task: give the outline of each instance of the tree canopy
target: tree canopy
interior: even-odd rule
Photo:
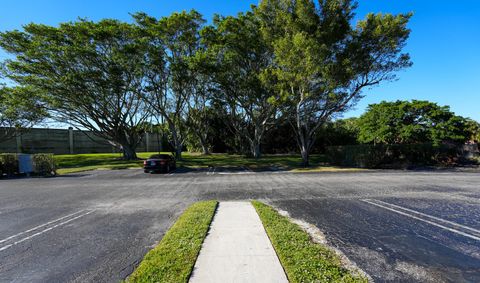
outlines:
[[[44,120],[48,115],[38,98],[38,92],[32,88],[26,87],[10,87],[0,86],[0,142],[1,142],[13,137],[23,131]]]
[[[472,142],[476,142],[476,143],[480,142],[480,123],[472,119],[467,118],[466,121],[466,125],[470,134],[470,141]]]
[[[145,77],[145,87],[141,97],[149,106],[152,115],[165,121],[168,127],[177,158],[180,158],[187,135],[187,125],[189,106],[194,105],[200,107],[200,96],[204,95],[203,90],[205,82],[195,60],[197,53],[201,50],[200,41],[200,30],[205,21],[199,13],[193,10],[189,12],[174,13],[170,16],[157,19],[142,13],[135,14],[134,17],[142,35],[142,40],[146,50],[144,58],[148,71]],[[191,111],[197,114],[199,111]]]
[[[217,16],[214,20],[214,25],[205,29],[203,33],[214,66],[213,79],[216,87],[215,98],[222,104],[229,118],[229,124],[234,134],[238,136],[241,142],[246,142],[249,146],[249,153],[256,158],[260,157],[260,147],[262,138],[273,122],[278,107],[272,102],[279,97],[272,87],[262,82],[262,76],[267,72],[272,60],[273,55],[262,36],[260,29],[260,21],[253,12],[241,13],[235,17],[223,17]]]
[[[125,159],[136,158],[135,151],[147,126],[153,123],[162,124],[157,129],[165,129],[178,159],[186,145],[200,147],[208,154],[212,140],[222,140],[223,146],[234,146],[239,151],[257,157],[261,156],[262,144],[266,138],[272,139],[272,130],[276,124],[283,127],[289,124],[294,131],[283,128],[277,132],[289,136],[282,138],[291,146],[290,140],[295,140],[301,153],[304,165],[308,165],[310,154],[317,140],[326,145],[336,138],[329,136],[328,129],[337,125],[345,128],[337,134],[349,135],[351,124],[330,123],[355,105],[363,96],[363,90],[396,78],[396,72],[412,65],[408,53],[402,52],[410,33],[407,27],[411,14],[369,14],[357,23],[353,22],[356,3],[351,0],[263,0],[249,11],[226,17],[217,15],[211,25],[207,25],[201,14],[194,10],[175,13],[166,17],[156,18],[143,13],[133,14],[133,24],[107,19],[96,22],[84,20],[61,24],[56,27],[38,24],[25,25],[22,31],[17,30],[0,33],[0,46],[15,57],[5,62],[8,76],[18,87],[7,90],[20,98],[20,92],[35,90],[42,105],[55,120],[93,131],[123,149]],[[431,138],[440,139],[447,134],[437,133]]]
[[[435,103],[427,101],[412,100],[408,101],[383,102],[369,105],[366,113],[361,116],[357,123],[359,128],[359,141],[364,143],[387,144],[399,144],[430,143],[439,144],[443,142],[457,142],[462,143],[470,139],[472,134],[468,127],[466,119],[451,112],[448,106],[440,106]]]
[[[369,14],[355,26],[351,24],[356,6],[353,1],[345,0],[340,1],[320,0],[317,7],[312,0],[263,0],[255,11],[261,20],[263,37],[273,50],[274,58],[264,79],[265,83],[272,84],[282,96],[280,102],[284,110],[291,118],[304,164],[308,165],[309,155],[314,143],[318,129],[331,118],[351,108],[361,98],[363,89],[395,78],[395,72],[411,65],[409,55],[402,52],[411,31],[406,26],[412,14]]]
[[[126,159],[136,159],[135,147],[140,143],[140,135],[144,130],[141,126],[146,119],[145,104],[140,98],[146,71],[143,61],[144,51],[138,41],[139,37],[137,29],[132,25],[114,20],[103,20],[99,22],[81,20],[76,22],[61,24],[58,28],[39,24],[31,24],[24,26],[24,31],[0,32],[0,46],[17,57],[7,61],[6,67],[10,73],[9,77],[20,85],[32,87],[42,94],[41,98],[50,112],[53,119],[92,131],[121,147]]]

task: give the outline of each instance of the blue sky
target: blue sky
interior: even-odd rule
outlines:
[[[360,0],[357,12],[357,20],[363,17],[369,12],[399,13],[413,11],[414,15],[409,25],[412,31],[406,50],[411,54],[414,66],[398,74],[399,81],[385,83],[380,86],[365,92],[366,96],[358,105],[355,110],[346,113],[346,117],[357,116],[363,113],[367,105],[384,100],[411,99],[418,99],[434,101],[442,105],[449,105],[453,111],[460,115],[480,120],[480,1],[472,0],[449,1],[445,0],[403,0],[399,1],[377,0]],[[130,21],[129,13],[143,11],[155,16],[164,16],[176,11],[195,9],[202,13],[208,21],[214,14],[233,15],[248,8],[259,1],[243,0],[218,1],[210,0],[168,0],[83,0],[79,1],[59,0],[2,0],[0,11],[0,31],[19,29],[24,24],[31,22],[55,25],[61,22],[72,21],[80,17],[85,17],[95,21],[104,18],[113,18]],[[0,50],[0,61],[7,56]]]

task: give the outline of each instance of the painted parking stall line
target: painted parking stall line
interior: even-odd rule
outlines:
[[[241,166],[239,167],[233,167],[235,168],[227,167],[209,167],[208,172],[207,170],[206,175],[239,175],[254,174],[258,173],[246,166]]]
[[[41,228],[60,221],[73,216],[81,213],[85,211],[86,210],[81,210],[76,212],[62,217],[45,223],[32,228],[27,230],[8,237],[4,239],[0,240],[0,244],[1,244],[15,238],[33,231],[37,230]]]
[[[220,171],[215,174],[222,175],[242,175],[251,174],[255,174],[255,172],[247,167],[245,166],[240,166],[242,167],[238,167],[238,169],[242,169],[238,171],[235,171],[236,167],[234,170],[226,171],[220,172],[222,171]]]
[[[437,217],[426,214],[415,210],[404,207],[390,203],[379,200],[375,200],[375,202],[379,203],[405,211],[413,213],[424,217],[451,225],[459,228],[460,229],[464,229],[474,233],[475,234],[479,234],[480,236],[480,230],[460,224],[447,220]]]
[[[435,222],[434,218],[442,219],[422,213],[425,218],[431,218],[427,219],[422,218],[420,214],[415,215],[415,213],[409,212],[406,210],[402,210],[394,207],[390,207],[391,204],[385,202],[381,203],[377,203],[378,200],[364,199],[361,201],[390,211],[407,217],[421,221],[437,227],[477,241],[480,241],[480,236],[472,233],[459,230],[458,227],[459,226],[468,227],[455,223],[455,225],[449,224],[452,226],[457,226],[456,228],[446,226],[448,222],[454,223],[454,222],[443,220],[444,224],[442,224]],[[476,230],[468,226],[469,230],[473,230],[478,231]],[[396,206],[402,208],[404,207]]]
[[[0,246],[0,252],[8,249],[9,248],[26,241],[38,236],[69,223],[83,217],[88,215],[94,212],[96,210],[91,210],[87,211],[83,210],[78,212],[71,214],[65,216],[57,219],[35,227],[20,233],[14,235],[9,237],[2,240],[3,246]],[[20,236],[25,235],[30,233],[35,232],[32,234],[18,240],[13,240]],[[39,229],[44,228],[43,230]],[[41,231],[36,232],[38,230]]]

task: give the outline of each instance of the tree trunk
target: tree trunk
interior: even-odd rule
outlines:
[[[175,147],[175,157],[177,160],[181,160],[182,156],[182,149],[183,145],[181,144],[176,144]]]
[[[308,133],[308,129],[303,128],[300,122],[297,122],[297,143],[299,147],[302,159],[302,166],[306,168],[310,166],[309,161],[309,157],[311,146],[311,138]]]
[[[314,135],[311,133],[300,132],[300,134],[298,138],[298,144],[299,146],[302,159],[302,166],[306,168],[310,166],[309,157],[314,144]]]
[[[178,161],[179,160],[182,158],[183,144],[178,137],[175,132],[175,134],[172,134],[174,141],[174,145],[175,157]]]
[[[305,167],[305,168],[310,166],[309,161],[309,151],[306,147],[302,146],[300,148],[302,160],[302,166]]]
[[[200,144],[202,148],[202,154],[204,155],[208,155],[210,154],[210,150],[209,149],[206,141],[206,137],[199,133],[198,136]]]
[[[130,145],[122,145],[123,159],[126,160],[134,160],[138,159],[136,153],[135,148]]]
[[[259,159],[261,156],[261,142],[264,129],[263,125],[265,122],[261,124],[255,122],[255,127],[253,139],[250,140],[251,146],[251,152],[252,156],[256,159]]]
[[[256,141],[253,141],[251,147],[251,152],[252,156],[256,159],[258,159],[262,156],[261,155],[260,143]]]
[[[183,144],[180,139],[178,135],[174,125],[170,124],[169,127],[172,135],[174,148],[175,153],[175,157],[178,161],[179,160],[182,158]]]
[[[207,146],[203,143],[201,143],[202,150],[202,154],[205,155],[210,155],[210,151],[208,147],[209,146]]]

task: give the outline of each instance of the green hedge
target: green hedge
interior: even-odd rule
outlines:
[[[46,176],[52,176],[56,175],[56,164],[54,159],[53,154],[32,154],[33,175]],[[18,154],[12,153],[4,153],[0,155],[0,177],[4,176],[2,175],[13,176],[19,174],[19,167]]]
[[[56,175],[56,163],[53,154],[34,154],[32,155],[33,167],[34,173],[43,176],[52,176]]]
[[[434,165],[451,166],[464,162],[463,157],[463,153],[461,147],[453,145],[441,145],[437,146],[430,144],[408,144],[404,145],[362,145],[340,146],[327,147],[326,151],[326,155],[329,161],[333,165],[366,168],[407,168],[415,166],[430,166]]]
[[[16,174],[18,174],[18,167],[19,169],[18,160],[18,155],[16,154],[2,153],[4,154],[0,154],[0,177],[4,175],[5,174],[8,176],[12,176]]]

